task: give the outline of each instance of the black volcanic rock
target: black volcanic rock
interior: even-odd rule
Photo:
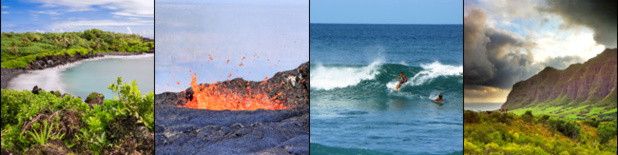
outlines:
[[[616,49],[606,49],[605,51],[593,58],[582,64],[575,64],[570,66],[564,70],[559,70],[549,67],[546,68],[537,74],[526,80],[515,83],[512,89],[508,96],[507,101],[502,106],[502,108],[515,109],[529,107],[533,107],[550,102],[556,105],[560,105],[573,107],[584,106],[582,104],[604,104],[603,101],[611,101],[613,94],[615,99],[617,76],[617,59],[616,61],[617,53]],[[604,106],[615,109],[616,105],[614,101],[613,105],[592,105],[595,106]]]
[[[86,59],[104,56],[100,54],[86,54],[76,53],[72,56],[68,54],[56,55],[51,55],[43,57],[38,57],[33,61],[28,64],[25,68],[27,70],[35,70],[49,68],[74,62]]]
[[[278,73],[265,81],[246,81],[239,78],[215,84],[221,87],[235,90],[239,93],[245,93],[247,87],[265,91],[271,98],[282,92],[278,99],[282,99],[286,105],[294,108],[286,110],[222,111],[216,111],[200,109],[182,108],[176,104],[185,104],[181,101],[191,97],[193,92],[190,88],[183,92],[174,93],[170,92],[155,95],[155,154],[309,154],[309,66],[308,61],[295,69]]]

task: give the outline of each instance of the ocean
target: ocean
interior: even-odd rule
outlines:
[[[102,58],[98,58],[90,59],[57,67],[27,72],[16,77],[11,80],[8,85],[8,89],[24,90],[22,89],[31,90],[35,85],[47,91],[59,90],[63,93],[68,93],[74,96],[78,96],[84,99],[92,92],[97,92],[103,94],[106,99],[112,99],[117,95],[107,88],[109,85],[116,82],[117,77],[122,77],[123,83],[131,84],[131,81],[136,80],[137,85],[142,94],[146,94],[154,91],[154,54],[147,55],[127,56],[106,56]]]
[[[463,146],[463,81],[461,77],[463,60],[463,35],[462,25],[365,25],[343,24],[310,24],[310,60],[311,66],[310,87],[310,142],[312,153],[372,154],[461,154]],[[397,85],[396,77],[403,71],[409,81],[399,90],[392,89]],[[432,102],[440,93],[444,93],[444,103]]]
[[[502,105],[502,103],[467,103],[464,105],[464,109],[466,110],[479,111],[491,111],[500,109]]]

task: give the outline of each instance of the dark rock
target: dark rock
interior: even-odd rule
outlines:
[[[0,154],[3,155],[21,155],[20,153],[10,150],[8,150],[3,148],[0,150]]]
[[[59,140],[50,140],[46,143],[42,145],[37,145],[33,147],[32,147],[24,154],[40,155],[44,155],[42,154],[49,155],[63,155],[73,153],[70,149]]]
[[[60,91],[50,91],[50,93],[55,95],[57,97],[61,97],[62,95]]]
[[[40,88],[37,87],[39,86],[35,85],[32,90],[32,93],[35,94],[39,94],[39,91],[43,90]]]
[[[93,93],[89,94],[85,101],[91,108],[95,106],[93,105],[102,105],[104,98],[105,97],[101,94],[95,92],[91,92]]]
[[[68,55],[70,54],[56,55],[51,55],[43,57],[38,57],[33,61],[28,64],[24,69],[29,70],[35,70],[49,68],[74,62],[86,59],[104,56],[100,54],[87,54],[75,53],[74,56]]]

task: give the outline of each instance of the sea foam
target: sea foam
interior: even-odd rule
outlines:
[[[384,63],[378,60],[373,62],[369,65],[364,67],[326,67],[322,65],[317,65],[314,70],[312,67],[310,78],[311,82],[311,87],[314,88],[324,90],[330,90],[336,88],[343,88],[355,85],[359,83],[364,80],[376,79],[375,78],[377,74],[378,76],[380,67]]]

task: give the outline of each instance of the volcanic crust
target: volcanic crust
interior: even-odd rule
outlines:
[[[193,92],[190,88],[185,91],[176,93],[170,92],[155,95],[155,154],[162,154],[285,154],[309,154],[309,63],[305,62],[296,69],[278,73],[265,81],[246,81],[239,78],[215,84],[220,87],[237,90],[241,94],[249,87],[253,89],[263,90],[271,97],[276,97],[281,100],[291,109],[280,110],[230,111],[229,110],[219,111],[178,107],[186,103],[186,99],[193,97]]]

